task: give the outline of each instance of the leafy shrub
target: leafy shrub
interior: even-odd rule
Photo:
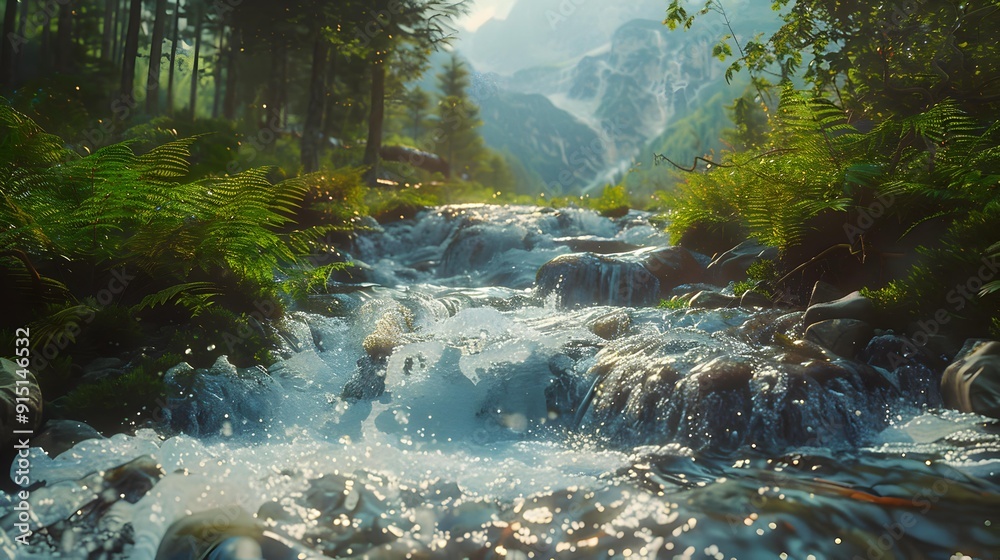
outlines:
[[[687,309],[689,301],[678,297],[668,299],[661,299],[661,300],[657,307],[660,309],[673,310]]]
[[[676,242],[687,231],[698,226],[738,222],[745,226],[750,235],[763,243],[785,249],[799,242],[805,234],[809,220],[825,212],[845,212],[851,202],[844,192],[845,177],[857,158],[852,149],[859,133],[847,124],[845,114],[830,102],[788,89],[783,92],[768,145],[762,150],[739,153],[726,153],[721,162],[704,173],[691,174],[673,196],[670,215],[672,237]]]
[[[81,420],[104,432],[120,432],[124,426],[135,425],[152,416],[165,394],[165,387],[161,374],[148,374],[143,367],[137,367],[132,370],[119,376],[111,376],[94,383],[83,385],[69,393],[59,404],[68,417]]]
[[[600,197],[590,202],[590,207],[594,210],[605,216],[612,217],[620,217],[627,213],[631,205],[624,183],[615,186],[609,185],[605,186]]]

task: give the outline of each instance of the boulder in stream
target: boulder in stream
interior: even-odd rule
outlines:
[[[823,321],[834,319],[851,319],[874,324],[876,317],[876,310],[872,301],[855,291],[839,299],[827,302],[812,305],[807,309],[803,320],[806,325],[810,325]]]
[[[699,282],[704,274],[704,266],[693,253],[680,247],[660,247],[608,255],[589,253],[577,253],[561,255],[542,266],[536,276],[536,284],[541,295],[557,293],[563,306],[598,304],[604,305],[647,306],[657,303],[679,285]]]
[[[741,300],[739,297],[726,295],[719,292],[706,290],[700,292],[693,296],[689,302],[689,307],[693,308],[708,309],[734,308],[740,306]]]
[[[808,327],[805,334],[805,339],[821,345],[842,357],[852,358],[865,348],[875,333],[871,325],[865,322],[851,319],[832,319],[814,323]]]
[[[50,457],[56,457],[80,442],[91,439],[101,439],[105,437],[94,428],[85,423],[71,420],[59,419],[50,419],[44,424],[40,433],[31,440],[31,447],[41,447]]]
[[[757,241],[751,239],[745,241],[716,257],[707,267],[707,278],[709,282],[720,285],[726,285],[731,282],[745,280],[750,266],[759,260],[772,260],[777,258],[778,254],[777,248],[764,246]]]
[[[970,412],[1000,419],[1000,342],[983,340],[969,340],[951,365],[946,368],[941,382],[944,404],[948,407],[964,412]]]

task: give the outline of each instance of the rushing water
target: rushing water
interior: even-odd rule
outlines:
[[[863,364],[826,359],[774,341],[775,326],[787,323],[785,312],[768,310],[673,310],[561,305],[555,296],[541,297],[532,290],[539,266],[574,247],[628,248],[665,245],[667,240],[639,214],[613,221],[584,210],[465,206],[445,208],[363,235],[352,249],[369,277],[309,302],[286,319],[283,359],[267,368],[237,371],[223,359],[209,370],[174,369],[166,375],[174,391],[154,426],[107,439],[85,441],[54,459],[34,448],[31,476],[47,483],[32,493],[32,547],[15,547],[11,497],[3,502],[0,556],[84,558],[306,558],[314,556],[388,558],[929,558],[1000,558],[1000,428],[983,418],[939,410],[938,373],[915,359],[888,367],[872,346]]]

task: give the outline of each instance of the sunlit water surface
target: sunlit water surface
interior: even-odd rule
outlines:
[[[531,289],[539,266],[568,251],[566,238],[615,240],[632,245],[664,245],[667,240],[638,213],[614,222],[586,211],[470,206],[445,208],[362,236],[353,256],[370,266],[369,283],[313,300],[285,321],[286,348],[266,376],[253,369],[221,375],[227,364],[174,383],[175,392],[155,424],[130,434],[83,442],[55,459],[33,449],[32,477],[47,483],[32,493],[32,547],[16,547],[12,498],[4,497],[0,554],[25,558],[244,558],[230,537],[243,535],[261,545],[269,558],[321,557],[416,558],[963,558],[1000,559],[1000,427],[981,417],[939,410],[936,379],[890,372],[875,382],[852,370],[820,381],[795,377],[810,364],[758,339],[778,311],[562,308],[555,297],[538,297]],[[364,339],[395,313],[407,320],[384,364],[372,364],[363,347]],[[223,543],[211,552],[195,549],[167,531],[179,518],[198,513],[195,531],[204,542]],[[349,379],[384,375],[385,392],[372,399],[341,398]],[[591,332],[595,319],[627,313],[620,336],[610,342]],[[711,360],[725,360],[748,378],[732,382],[703,373]]]

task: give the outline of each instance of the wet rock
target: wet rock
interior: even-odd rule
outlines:
[[[105,437],[91,426],[78,421],[58,419],[49,419],[42,427],[41,432],[31,440],[32,447],[40,447],[51,457],[55,457],[82,441],[93,439],[100,439]]]
[[[945,406],[964,412],[972,412],[1000,419],[1000,342],[994,341],[969,339],[951,365],[947,367],[941,381],[941,388]]]
[[[676,297],[681,297],[689,299],[698,293],[704,291],[717,292],[719,287],[711,284],[699,283],[693,284],[682,284],[670,290],[663,299],[668,299]]]
[[[821,281],[817,281],[814,285],[808,304],[809,307],[823,303],[826,303],[838,300],[848,295],[846,292],[828,283]]]
[[[750,290],[741,295],[739,306],[746,308],[770,308],[773,304],[770,298],[758,292]]]
[[[694,308],[709,309],[734,308],[740,306],[740,298],[734,296],[730,296],[714,291],[702,291],[695,295],[689,302],[689,307]]]
[[[790,350],[805,359],[813,359],[823,361],[831,361],[837,359],[837,355],[822,345],[808,340],[796,340],[786,347]]]
[[[806,326],[823,321],[834,319],[851,319],[866,322],[870,324],[875,322],[876,311],[873,302],[867,298],[862,296],[856,291],[842,298],[828,302],[814,305],[808,308],[803,319]]]
[[[773,344],[776,333],[791,338],[797,338],[788,334],[802,314],[786,314],[780,310],[773,309],[762,312],[756,313],[749,318],[739,327],[737,332],[746,340],[754,344],[766,345]]]
[[[537,272],[536,283],[540,295],[557,294],[562,306],[598,304],[603,305],[646,306],[658,303],[660,295],[660,282],[632,253],[617,255],[597,255],[590,253],[560,255],[542,266]]]
[[[874,367],[879,367],[891,371],[903,366],[921,366],[931,369],[936,369],[945,367],[939,361],[907,337],[891,334],[881,334],[873,338],[858,356],[858,360],[862,361]]]
[[[117,499],[121,499],[133,504],[137,502],[149,492],[165,474],[162,468],[157,461],[148,455],[144,455],[133,460],[126,464],[109,470],[104,473],[103,478],[106,486],[105,490],[113,490],[110,495]]]
[[[264,368],[249,368],[238,370],[223,354],[211,368],[196,370],[186,363],[182,363],[167,371],[164,377],[168,395],[163,413],[164,418],[171,429],[195,436],[236,435],[263,437],[275,403],[280,402],[280,388]]]
[[[918,323],[912,323],[907,330],[908,333],[912,333],[913,338],[921,341],[921,347],[929,354],[947,363],[954,360],[963,349],[963,340],[954,338],[942,333],[934,334],[928,334],[926,327]]]
[[[700,282],[705,276],[705,265],[690,251],[681,247],[673,247],[642,249],[632,253],[642,260],[644,266],[659,280],[661,296],[668,294],[672,289],[680,285]]]
[[[774,331],[798,338],[804,335],[804,326],[802,320],[804,316],[804,312],[800,311],[795,311],[782,315],[776,319],[774,325]]]
[[[372,400],[381,396],[385,391],[386,360],[373,358],[369,356],[364,356],[357,361],[358,368],[345,385],[341,397],[347,400]]]
[[[721,356],[699,364],[692,368],[688,379],[692,382],[697,384],[700,394],[715,391],[736,389],[745,386],[753,374],[753,367],[748,359],[736,356]]]
[[[587,411],[593,424],[611,422],[628,426],[649,426],[658,423],[661,413],[666,410],[676,382],[680,379],[680,375],[663,353],[664,342],[655,336],[633,336],[608,346],[597,354],[595,364],[588,373],[595,378],[595,384],[581,406],[581,413]],[[639,433],[633,433],[631,437],[639,437]]]
[[[564,245],[574,252],[588,252],[598,254],[610,254],[634,251],[640,248],[638,245],[628,243],[615,239],[601,238],[594,236],[582,236],[578,237],[564,237],[552,239],[554,243]]]
[[[461,227],[445,249],[442,258],[439,273],[443,276],[454,276],[484,269],[493,259],[502,253],[515,249],[526,250],[530,248],[526,242],[526,230],[520,227],[484,222]]]
[[[821,345],[838,355],[848,358],[852,358],[864,349],[874,334],[874,329],[867,322],[850,319],[832,319],[818,322],[810,325],[806,330],[805,339]]]
[[[759,260],[772,260],[777,258],[778,254],[777,248],[764,246],[755,240],[747,240],[720,255],[708,265],[706,272],[708,282],[720,285],[726,285],[734,281],[740,281],[746,279],[747,271],[752,264]]]
[[[542,296],[555,292],[559,294],[562,305],[593,304],[635,306],[644,306],[656,303],[678,285],[700,281],[704,273],[704,267],[689,250],[678,247],[646,248],[630,252],[610,255],[600,255],[592,253],[578,253],[562,255],[548,262],[539,269],[536,278],[536,284]]]
[[[404,307],[399,305],[383,313],[376,322],[374,330],[363,340],[363,346],[367,354],[375,360],[382,360],[390,356],[395,348],[403,343],[403,335],[412,331],[413,316],[411,312]]]
[[[186,560],[194,558],[204,558],[212,560],[237,560],[250,559],[287,560],[319,558],[318,554],[313,553],[272,532],[265,532],[264,526],[237,505],[192,514],[176,521],[170,526],[161,541],[155,557],[156,560]]]
[[[30,371],[25,372],[23,376],[18,371],[26,371],[11,360],[0,358],[0,412],[2,420],[0,424],[0,443],[5,451],[10,448],[10,444],[15,440],[14,430],[37,430],[42,423],[43,413],[43,400],[40,388],[36,379]],[[18,404],[22,405],[22,411],[18,410]],[[17,398],[28,399],[19,402]]]
[[[626,312],[622,310],[615,310],[598,316],[587,323],[587,328],[596,335],[606,340],[613,340],[621,336],[627,332],[631,325],[632,321],[631,316]]]

